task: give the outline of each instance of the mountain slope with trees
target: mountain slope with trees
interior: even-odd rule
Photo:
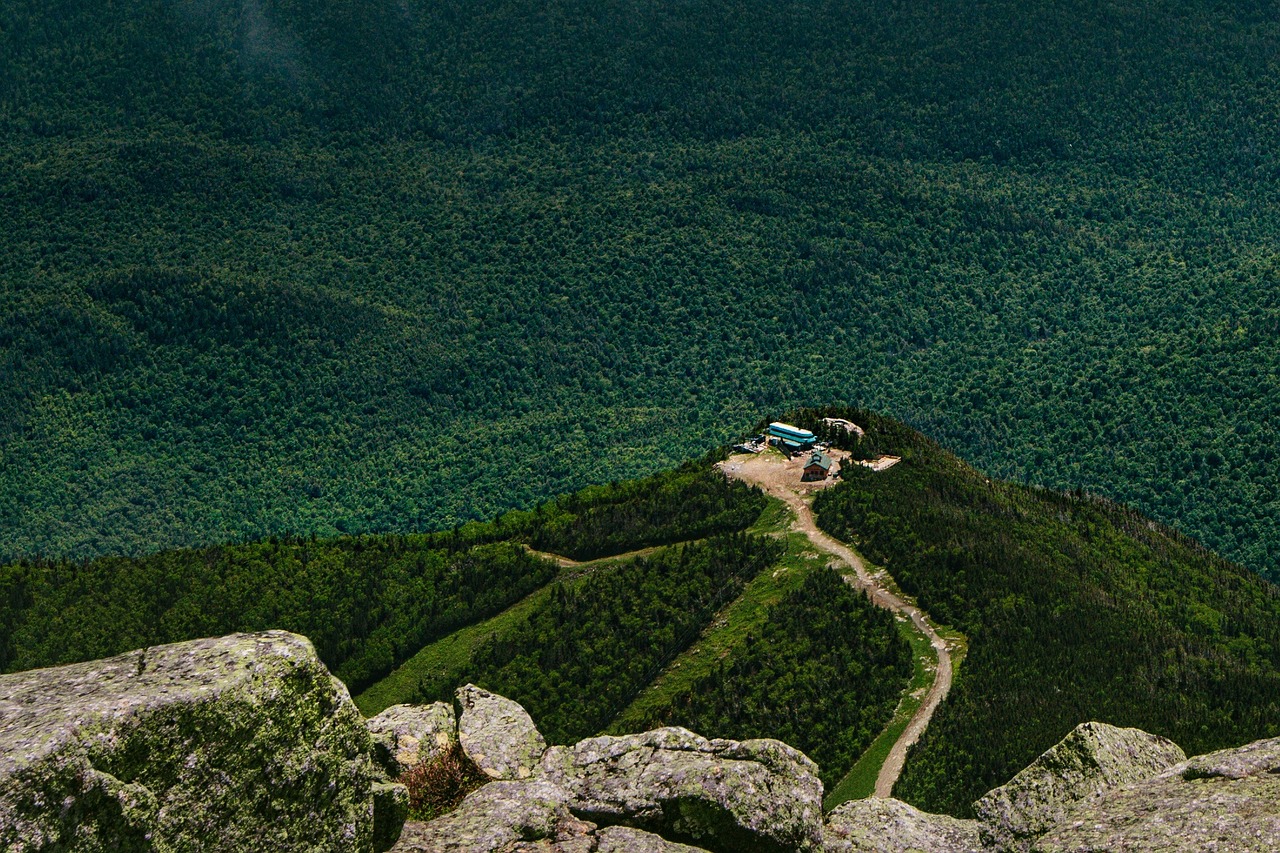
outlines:
[[[858,410],[810,410],[797,419],[818,426],[818,414],[838,414],[867,427],[866,442],[904,459],[881,474],[851,465],[840,487],[822,492],[814,503],[820,526],[883,566],[933,617],[967,634],[969,650],[950,694],[908,760],[895,794],[929,810],[965,814],[974,799],[1015,772],[1080,722],[1099,720],[1164,734],[1193,755],[1280,732],[1280,589],[1132,510],[1082,492],[1057,492],[989,479],[926,438],[897,422]]]
[[[139,557],[104,557],[82,561],[23,560],[0,566],[0,671],[28,669],[104,657],[140,647],[236,632],[280,628],[308,635],[322,659],[354,692],[379,679],[430,642],[498,612],[557,578],[557,566],[529,552],[530,543],[581,555],[583,538],[607,520],[611,536],[593,543],[594,554],[616,554],[638,548],[737,532],[753,523],[767,502],[763,495],[741,484],[729,482],[705,460],[645,478],[563,495],[534,509],[431,534],[340,537],[333,539],[282,538],[193,549],[177,549]]]
[[[446,697],[468,679],[534,707],[552,738],[575,739],[602,729],[722,618],[752,579],[796,578],[767,605],[751,604],[751,629],[721,636],[716,659],[680,688],[654,692],[639,727],[662,722],[690,725],[724,737],[782,736],[821,758],[827,781],[839,779],[893,713],[894,699],[910,680],[910,653],[890,619],[824,569],[826,558],[771,534],[787,529],[786,514],[757,491],[724,479],[711,456],[668,472],[558,497],[537,508],[430,534],[278,539],[87,561],[20,561],[0,566],[0,667],[10,670],[98,657],[146,645],[229,631],[283,628],[308,632],[327,663],[354,689],[393,681],[392,668],[465,636],[431,667],[401,667],[416,676],[379,695],[385,703]],[[964,813],[976,796],[1002,781],[1084,720],[1143,727],[1195,752],[1280,734],[1280,589],[1132,510],[1082,492],[1057,492],[991,479],[900,422],[857,409],[798,410],[785,416],[820,431],[822,416],[845,416],[867,428],[859,454],[895,453],[903,460],[881,473],[852,464],[814,503],[820,526],[883,567],[935,619],[966,634],[968,651],[950,691],[909,760],[894,793],[930,810]],[[597,530],[611,531],[606,558],[561,568],[530,551],[531,541],[580,549]]]

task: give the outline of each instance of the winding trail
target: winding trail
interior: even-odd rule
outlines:
[[[795,514],[793,529],[803,533],[819,550],[830,554],[853,571],[853,575],[841,572],[846,581],[856,588],[865,590],[875,605],[909,618],[917,632],[928,639],[937,659],[933,681],[924,700],[899,738],[894,744],[876,779],[874,797],[889,798],[903,768],[908,750],[922,735],[936,710],[951,689],[953,668],[950,647],[930,623],[925,613],[884,586],[878,575],[869,572],[862,558],[848,546],[819,529],[811,507],[801,493],[801,488],[814,489],[810,484],[801,484],[799,467],[772,453],[762,453],[748,457],[735,456],[720,465],[728,476],[759,486],[768,494],[785,502]]]

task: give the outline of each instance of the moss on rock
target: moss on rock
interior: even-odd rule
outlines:
[[[367,730],[345,687],[330,675],[305,637],[272,630],[154,647],[103,660],[0,676],[0,848],[11,851],[136,849],[169,850],[371,850],[374,837],[373,785],[378,781]]]

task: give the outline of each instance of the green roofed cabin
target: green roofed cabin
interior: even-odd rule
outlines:
[[[821,452],[815,450],[812,454],[808,463],[804,466],[803,480],[819,480],[826,479],[830,472],[833,463],[832,458]]]
[[[772,443],[780,448],[788,451],[805,450],[813,447],[817,440],[817,436],[813,432],[780,422],[774,422],[769,425],[767,433]]]

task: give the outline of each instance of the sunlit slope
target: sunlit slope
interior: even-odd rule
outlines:
[[[1083,493],[1060,493],[989,479],[915,432],[867,412],[840,412],[869,427],[869,440],[904,460],[881,474],[853,469],[842,486],[822,493],[814,504],[820,525],[833,535],[853,541],[869,559],[881,564],[935,617],[967,635],[969,650],[950,694],[909,759],[895,794],[928,809],[964,814],[973,800],[1032,759],[1081,721],[1101,720],[1163,734],[1195,754],[1280,732],[1280,589],[1131,510]]]
[[[153,0],[129,5],[9,3],[1,12],[0,268],[0,554],[107,554],[282,532],[407,531],[485,517],[585,484],[657,469],[738,433],[763,409],[842,396],[906,418],[994,473],[1061,486],[1086,485],[1150,512],[1255,569],[1274,569],[1277,549],[1275,282],[1276,23],[1262,6],[1196,3],[794,4],[764,3],[298,3]]]

